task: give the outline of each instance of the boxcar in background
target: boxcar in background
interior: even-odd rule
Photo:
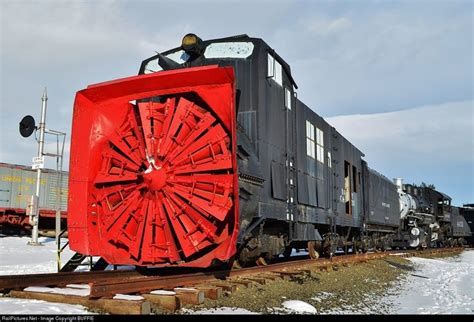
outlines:
[[[36,188],[36,180],[37,172],[26,166],[3,163],[0,163],[0,226],[14,226],[26,229],[30,229],[29,219],[26,213],[26,209]],[[39,203],[40,215],[39,228],[44,229],[53,228],[57,205],[58,181],[58,175],[56,171],[51,169],[43,169],[41,176],[41,185]],[[60,201],[62,224],[65,224],[66,217],[68,190],[68,172],[63,171],[60,185]]]

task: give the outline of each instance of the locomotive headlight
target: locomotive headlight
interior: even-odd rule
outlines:
[[[411,229],[411,233],[413,236],[417,236],[421,233],[420,232],[419,228],[415,227]]]
[[[188,33],[190,34],[185,35],[182,40],[182,47],[185,52],[190,56],[195,55],[193,56],[198,56],[202,54],[204,48],[202,40],[196,35],[192,33]]]
[[[182,40],[182,45],[183,47],[192,46],[196,44],[197,42],[197,36],[193,34],[188,34],[184,36]]]

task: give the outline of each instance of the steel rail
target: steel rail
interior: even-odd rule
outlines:
[[[92,281],[121,279],[128,278],[135,276],[142,276],[139,272],[132,270],[124,270],[120,271],[99,271],[77,272],[44,273],[42,274],[30,274],[16,275],[0,276],[0,290],[18,289],[30,286],[40,286],[59,285],[77,283],[88,283]]]
[[[334,258],[330,260],[319,260],[307,259],[295,261],[272,264],[265,266],[259,266],[228,270],[223,270],[217,271],[165,276],[156,276],[152,277],[148,276],[137,277],[133,277],[127,280],[105,280],[93,282],[91,288],[90,297],[95,298],[112,296],[118,293],[124,294],[126,293],[147,292],[158,289],[172,289],[176,287],[190,286],[198,284],[213,282],[224,281],[228,278],[233,278],[268,272],[283,271],[290,269],[303,268],[308,266],[317,267],[322,267],[330,265],[334,265],[343,264],[347,262],[359,262],[371,259],[382,258],[389,254],[380,254],[351,255],[343,256],[346,258]]]
[[[405,250],[401,251],[389,251],[381,253],[354,254],[334,257],[330,259],[303,259],[276,263],[265,266],[259,266],[228,270],[221,270],[173,275],[148,276],[135,270],[109,271],[72,272],[32,274],[0,276],[0,290],[20,289],[31,286],[54,286],[78,283],[87,283],[91,285],[90,297],[95,298],[112,296],[118,293],[135,293],[146,292],[157,289],[171,289],[175,287],[195,285],[230,280],[248,275],[264,273],[280,273],[285,271],[298,270],[309,268],[314,269],[361,262],[385,257],[391,254],[403,252],[408,255],[413,255],[425,253],[436,253],[458,251],[464,248],[445,248],[441,249],[433,249],[422,251]]]
[[[286,271],[293,269],[318,268],[363,262],[370,260],[383,258],[395,253],[400,253],[400,251],[386,251],[388,252],[377,253],[355,254],[333,257],[330,259],[306,259],[294,261],[288,261],[269,265],[227,270],[176,275],[164,276],[151,276],[133,277],[127,280],[123,280],[97,281],[92,283],[90,295],[91,298],[106,297],[119,293],[123,294],[130,293],[143,293],[158,289],[171,289],[175,287],[189,286],[206,283],[224,281],[228,278],[242,277],[248,275],[271,272],[275,273]],[[426,251],[402,251],[409,255],[414,255],[422,253],[429,253],[450,252],[458,250],[463,248],[451,248],[447,249],[439,249]]]

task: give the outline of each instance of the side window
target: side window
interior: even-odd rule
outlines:
[[[314,125],[312,124],[308,121],[306,121],[306,127],[307,155],[312,158],[314,159],[315,157],[315,148]]]
[[[317,146],[317,160],[322,163],[324,164],[324,135],[323,131],[318,128],[316,128],[316,132],[317,142],[316,140]]]
[[[282,87],[282,67],[280,63],[270,54],[268,54],[268,62],[267,77],[272,79],[278,84]]]
[[[352,177],[353,175],[352,181],[353,187],[352,191],[355,193],[358,192],[357,177],[357,168],[354,166],[352,166]]]
[[[292,104],[291,91],[287,88],[285,88],[285,107],[289,109],[290,111],[291,109],[291,102]]]
[[[328,160],[328,167],[331,168],[332,168],[332,161],[331,152],[329,151],[327,152]]]

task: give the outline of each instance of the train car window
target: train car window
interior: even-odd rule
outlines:
[[[178,51],[165,55],[167,57],[176,62],[180,64],[185,63],[189,59],[189,55],[183,50],[178,50]],[[158,58],[151,60],[145,65],[144,72],[144,74],[154,73],[155,72],[162,71],[162,67],[158,65]]]
[[[308,121],[306,121],[306,128],[307,148],[307,155],[312,158],[314,159],[315,157],[315,146],[314,129],[314,125],[312,124]]]
[[[317,160],[322,163],[324,164],[324,134],[322,130],[318,128],[316,128],[317,138]]]
[[[291,109],[291,91],[287,88],[285,88],[285,107],[289,109],[290,111]]]
[[[352,177],[353,181],[352,179],[353,187],[353,191],[355,194],[358,190],[357,183],[358,183],[357,178],[357,168],[354,166],[352,166],[352,171],[353,179]]]
[[[207,46],[203,56],[206,58],[242,58],[240,59],[246,58],[252,55],[254,47],[254,44],[251,42],[224,42],[220,43],[212,43]]]
[[[282,67],[280,63],[270,54],[268,54],[268,64],[267,77],[272,79],[278,84],[282,87]]]
[[[332,159],[331,152],[329,151],[327,152],[328,158],[328,167],[331,168],[332,168]]]

